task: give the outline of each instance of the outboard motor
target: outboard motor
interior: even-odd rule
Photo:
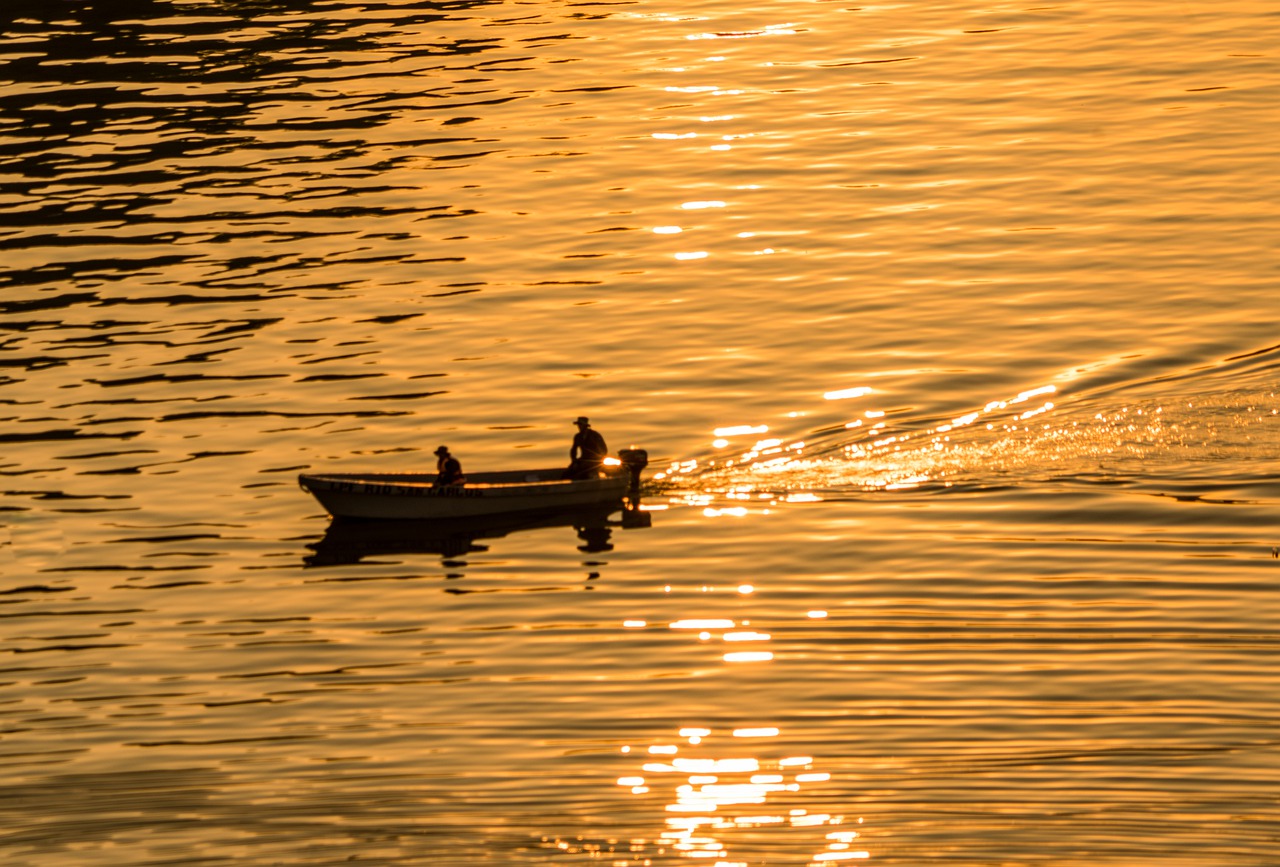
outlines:
[[[643,449],[631,448],[619,450],[618,457],[626,468],[630,479],[629,497],[633,502],[638,499],[641,475],[648,463],[647,451]]]

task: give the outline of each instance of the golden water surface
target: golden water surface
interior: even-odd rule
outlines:
[[[165,0],[23,3],[0,12],[0,849],[11,865],[415,864],[806,865],[1272,865],[1280,836],[1280,709],[1275,686],[1280,647],[1280,344],[1277,296],[1279,19],[1272,2],[762,3]],[[616,449],[642,445],[651,457],[641,514],[558,515],[458,527],[336,524],[294,482],[305,470],[431,471],[435,446],[447,443],[469,471],[561,465],[583,413]]]

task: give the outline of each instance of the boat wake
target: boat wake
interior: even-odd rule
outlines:
[[[874,407],[876,392],[867,387],[827,395],[858,402],[858,417],[790,438],[771,436],[765,425],[721,429],[714,453],[674,463],[654,479],[669,492],[688,500],[777,498],[790,501],[860,497],[872,493],[910,490],[932,492],[1084,483],[1186,488],[1274,487],[1280,472],[1280,346],[1199,368],[1128,380],[1111,371],[1035,387],[989,402],[958,416]]]

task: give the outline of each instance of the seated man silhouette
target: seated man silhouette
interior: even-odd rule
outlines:
[[[437,457],[437,474],[433,484],[434,488],[451,487],[460,487],[464,485],[466,480],[459,461],[451,455],[447,446],[441,445],[434,452]]]
[[[574,436],[570,451],[571,462],[564,476],[570,479],[590,479],[598,476],[608,452],[606,443],[601,434],[590,427],[589,419],[585,417],[578,417],[575,422],[579,430]]]

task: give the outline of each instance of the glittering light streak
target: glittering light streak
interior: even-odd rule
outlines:
[[[767,433],[770,428],[766,425],[739,425],[735,426],[716,428],[713,432],[716,437],[731,437],[749,435],[756,435]]]
[[[872,389],[865,387],[856,387],[846,389],[827,392],[823,395],[824,399],[829,400],[841,400],[859,397],[872,393]]]

